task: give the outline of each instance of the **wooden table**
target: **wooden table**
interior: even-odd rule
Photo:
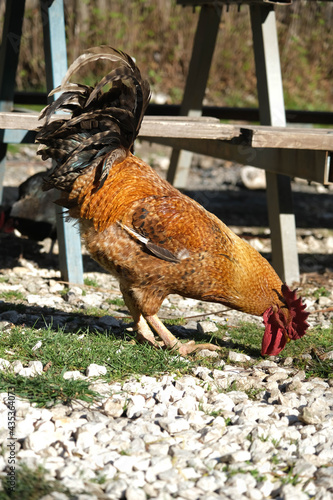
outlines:
[[[167,178],[176,187],[186,187],[187,177],[191,162],[192,151],[249,164],[265,169],[266,173],[268,216],[271,233],[273,266],[283,280],[288,282],[299,281],[299,268],[296,244],[296,227],[292,204],[291,177],[296,176],[321,182],[331,181],[328,173],[330,158],[327,151],[332,150],[329,132],[316,136],[317,132],[292,131],[288,128],[286,132],[274,127],[286,127],[286,122],[274,5],[279,4],[289,5],[293,0],[177,0],[178,4],[192,7],[200,5],[200,12],[181,109],[181,114],[191,118],[200,116],[210,68],[223,9],[231,4],[249,4],[257,83],[260,123],[275,128],[270,130],[259,128],[244,127],[242,136],[235,140],[224,143],[220,141],[201,141],[180,139],[157,141],[174,146]],[[324,135],[327,142],[320,144]],[[310,137],[313,148],[307,142]]]
[[[201,118],[201,108],[222,11],[223,4],[235,3],[234,0],[178,0],[185,5],[201,4],[201,10],[181,111],[184,117],[145,117],[138,137],[154,142],[174,147],[167,179],[178,187],[185,187],[189,166],[190,152],[194,152],[256,166],[266,171],[269,219],[273,252],[273,265],[283,280],[290,282],[299,280],[299,270],[296,243],[296,230],[292,204],[290,177],[298,177],[325,184],[333,182],[332,154],[333,148],[333,133],[331,129],[286,128],[274,9],[274,0],[246,0],[250,5],[259,99],[259,109],[262,124],[268,126],[239,126],[222,124],[215,118]],[[0,53],[0,188],[4,171],[4,161],[7,143],[33,142],[38,124],[38,114],[10,112],[13,98],[14,81],[19,49],[9,41],[8,34],[20,34],[24,9],[24,0],[17,0],[14,10],[12,0],[7,0],[2,49]],[[66,71],[63,7],[62,0],[54,0],[52,4],[41,0],[41,7],[46,13],[44,28],[45,49],[49,91],[58,84]],[[65,223],[60,213],[57,224],[60,253],[60,267],[63,279],[82,284],[83,274],[79,234],[70,224]],[[287,0],[279,3],[291,3]]]

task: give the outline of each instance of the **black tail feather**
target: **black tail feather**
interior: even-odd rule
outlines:
[[[56,164],[44,186],[45,190],[55,187],[61,190],[70,191],[74,181],[84,170],[103,162],[100,181],[104,182],[109,170],[112,166],[112,161],[105,161],[108,156],[112,159],[123,155],[124,150],[129,151],[132,147],[141,125],[142,120],[150,98],[150,91],[148,82],[142,79],[139,69],[129,55],[107,46],[93,47],[78,58],[69,68],[60,86],[50,93],[63,92],[58,99],[45,108],[41,113],[40,119],[45,118],[45,125],[39,128],[36,140],[42,145],[38,152],[45,159],[50,158],[54,159]],[[69,82],[70,78],[85,65],[102,59],[121,64],[105,76],[93,87]],[[68,112],[72,113],[70,118],[51,119],[55,112]],[[117,149],[121,149],[121,154],[110,154]],[[111,87],[103,92],[106,85]]]

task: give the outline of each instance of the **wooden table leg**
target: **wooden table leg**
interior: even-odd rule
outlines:
[[[250,6],[251,19],[254,47],[260,117],[261,125],[286,126],[283,92],[278,43],[274,7],[269,5],[255,5]],[[292,206],[291,178],[282,175],[266,172],[268,212],[272,243],[273,265],[281,279],[288,282],[299,281],[299,267],[296,243],[296,231],[295,218]]]
[[[202,104],[205,92],[210,68],[214,50],[222,12],[222,7],[217,4],[210,5],[203,5],[201,9],[194,41],[193,49],[180,112],[180,115],[195,116],[200,116],[202,112]],[[171,156],[169,169],[167,175],[167,180],[178,188],[182,188],[186,187],[188,175],[192,159],[193,153],[188,151],[174,149]]]

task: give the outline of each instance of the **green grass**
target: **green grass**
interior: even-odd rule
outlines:
[[[255,478],[257,482],[262,482],[266,480],[266,476],[262,475],[257,469],[253,469],[245,470],[241,468],[232,468],[228,465],[225,465],[222,470],[226,473],[228,478],[230,478],[238,474],[250,474]]]
[[[99,287],[99,285],[97,281],[97,280],[90,278],[85,278],[84,280],[84,284],[87,286],[95,287]]]
[[[316,299],[319,299],[321,297],[327,297],[331,294],[330,293],[325,287],[321,287],[316,290],[315,290],[313,294]]]
[[[70,494],[69,490],[63,486],[58,480],[53,481],[46,478],[47,470],[40,466],[34,469],[30,469],[24,463],[16,469],[16,478],[15,490],[11,491],[8,486],[5,476],[3,479],[3,491],[0,491],[0,500],[38,500],[44,496],[53,492],[60,492],[68,495],[69,498],[73,498]]]
[[[279,354],[279,358],[293,357],[296,364],[299,368],[304,368],[309,361],[302,359],[302,355],[309,354],[313,355],[314,352],[327,352],[333,349],[333,324],[328,328],[316,327],[309,330],[305,336],[298,340],[289,342],[283,351]],[[229,328],[229,333],[231,337],[232,347],[233,350],[238,350],[249,355],[260,358],[261,341],[264,331],[264,327],[259,327],[254,324],[248,323],[241,323],[237,328]],[[321,363],[321,367],[317,367],[320,372],[313,374],[316,376],[330,376],[330,374],[320,373],[325,363]],[[332,360],[329,363],[332,371]],[[224,330],[228,329],[227,327],[223,327]]]
[[[14,291],[9,291],[7,292],[1,292],[0,294],[0,298],[8,301],[15,300],[23,300],[25,299],[24,295],[20,292]]]
[[[31,328],[14,327],[11,331],[2,332],[0,350],[0,357],[13,361],[19,358],[25,366],[32,360],[38,360],[50,368],[42,375],[32,378],[21,377],[7,372],[3,372],[0,380],[0,391],[6,391],[8,387],[15,386],[15,394],[43,406],[59,401],[67,403],[74,399],[80,399],[91,402],[97,395],[89,389],[90,381],[86,380],[64,380],[62,376],[65,371],[77,370],[84,374],[88,366],[92,363],[101,364],[107,366],[107,374],[102,378],[109,382],[120,380],[132,375],[158,375],[167,371],[187,372],[192,367],[190,363],[171,352],[160,349],[155,349],[148,345],[135,344],[129,336],[120,338],[110,334],[91,332],[87,329],[74,333],[66,333],[62,330],[54,331],[51,327],[39,330]],[[41,347],[34,351],[32,349],[38,341],[42,342]]]
[[[118,307],[122,307],[125,306],[125,303],[123,299],[119,297],[117,297],[113,299],[107,299],[106,302],[111,305],[114,305]]]
[[[1,391],[7,391],[8,387],[15,387],[15,392],[20,398],[28,400],[35,403],[39,407],[49,407],[53,405],[57,402],[64,404],[68,404],[75,399],[79,399],[88,403],[92,403],[98,399],[99,395],[89,388],[90,382],[83,380],[65,380],[61,374],[56,374],[49,370],[46,374],[32,378],[24,377],[16,374],[4,373],[1,378],[0,385]]]
[[[307,377],[333,378],[333,360],[321,360],[321,354],[333,350],[333,322],[330,328],[317,327],[310,329],[306,335],[297,341],[292,341],[288,343],[283,351],[279,354],[278,358],[283,360],[288,357],[293,357],[293,365],[295,368],[305,370]],[[264,332],[264,328],[248,322],[243,322],[236,327],[224,326],[219,326],[219,332],[214,334],[215,342],[221,346],[220,357],[229,363],[228,354],[230,350],[243,353],[249,355],[255,359],[255,361],[242,362],[241,366],[248,367],[255,364],[263,359],[261,356],[261,343]],[[199,362],[203,366],[214,369],[216,361],[215,358],[201,358]],[[197,335],[195,340],[208,342],[207,338]],[[311,354],[312,360],[302,358],[307,354]],[[222,340],[225,336],[228,331],[228,340]],[[249,397],[255,398],[256,394],[249,394]]]
[[[90,316],[98,317],[99,318],[101,317],[110,315],[110,312],[108,311],[95,306],[91,306],[84,309],[84,311],[85,315]],[[79,309],[75,312],[82,315],[82,311],[83,310]]]
[[[158,376],[162,373],[168,372],[184,374],[191,373],[191,369],[198,364],[212,369],[216,368],[216,358],[202,358],[194,355],[185,360],[171,352],[135,342],[133,334],[125,330],[116,335],[107,331],[102,332],[92,331],[85,327],[77,331],[68,331],[70,324],[67,328],[57,329],[50,326],[40,329],[16,326],[9,330],[1,332],[0,357],[12,361],[20,359],[25,367],[32,360],[40,360],[44,366],[48,365],[48,370],[41,375],[33,378],[20,377],[9,372],[2,372],[0,383],[0,391],[6,391],[8,387],[14,385],[16,389],[16,394],[42,406],[49,405],[57,401],[68,403],[75,398],[91,402],[98,396],[89,389],[90,381],[84,380],[64,380],[62,374],[66,371],[77,370],[83,374],[91,363],[107,366],[107,374],[103,377],[107,383],[140,375]],[[333,378],[333,361],[323,359],[322,353],[333,350],[333,325],[329,328],[314,328],[300,340],[289,342],[278,358],[292,357],[294,367],[305,370],[307,377]],[[219,331],[210,338],[206,335],[195,334],[193,338],[198,342],[206,342],[211,341],[221,346],[219,356],[227,362],[230,350],[236,351],[251,355],[253,359],[241,364],[245,367],[253,366],[262,359],[260,352],[264,328],[250,323],[243,323],[236,327],[220,326]],[[172,329],[184,322],[182,318],[165,322]],[[90,313],[97,318],[106,312],[92,307]],[[38,350],[31,350],[40,340],[42,344]],[[248,396],[255,399],[257,395],[255,390]],[[310,354],[312,359],[304,359],[304,354]],[[180,332],[174,331],[175,335],[180,338]],[[232,385],[229,390],[238,389]]]

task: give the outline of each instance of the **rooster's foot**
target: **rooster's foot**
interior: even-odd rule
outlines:
[[[177,344],[174,349],[182,355],[185,356],[193,352],[200,351],[206,349],[211,351],[215,351],[220,350],[220,347],[212,344],[207,343],[205,344],[196,344],[193,340],[186,343],[182,343],[178,342],[178,346]]]
[[[193,340],[186,343],[182,343],[178,341],[174,335],[169,331],[156,315],[152,316],[147,316],[147,320],[150,325],[156,332],[162,340],[165,347],[174,351],[175,351],[184,356],[196,351],[207,349],[213,351],[220,350],[220,347],[216,346],[212,344],[196,344]],[[155,344],[159,345],[155,340]]]

